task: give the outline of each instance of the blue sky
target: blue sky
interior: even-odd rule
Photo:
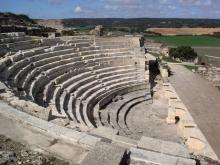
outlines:
[[[159,17],[166,18],[220,18],[220,0],[0,0],[0,12],[6,12],[23,13],[28,15],[33,18],[41,18],[45,19],[54,18],[111,18],[130,18],[151,17],[155,18]]]

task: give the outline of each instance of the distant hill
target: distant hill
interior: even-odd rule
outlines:
[[[131,18],[127,19],[121,18],[79,18],[57,19],[52,19],[46,20],[40,19],[36,20],[32,19],[26,15],[22,14],[18,14],[10,13],[11,12],[4,13],[0,12],[0,25],[15,25],[28,26],[35,25],[38,23],[41,25],[46,25],[49,27],[54,27],[58,29],[64,28],[75,27],[93,27],[97,25],[102,25],[108,27],[136,27],[149,28],[153,27],[166,28],[179,28],[186,27],[193,28],[198,27],[209,28],[213,28],[220,27],[220,19],[189,19],[167,18]]]
[[[11,12],[4,13],[0,12],[0,33],[17,32],[24,32],[29,35],[39,36],[43,36],[46,35],[51,32],[56,32],[56,29],[48,27],[38,25],[37,22],[26,15],[22,14],[18,14],[10,13]]]
[[[30,18],[26,15],[21,14],[19,15],[7,12],[9,13],[0,13],[0,26],[5,25],[19,26],[38,27],[49,27],[61,30],[64,28],[77,28],[81,30],[89,30],[93,29],[97,25],[104,25],[106,31],[121,31],[131,33],[136,32],[138,33],[143,32],[147,32],[144,30],[151,28],[208,28],[220,28],[220,19],[189,19],[167,18],[131,18],[127,19],[123,18],[79,18],[57,19],[51,19],[47,20],[39,19],[34,19],[36,20]]]
[[[19,15],[8,12],[6,13],[1,13],[0,11],[0,25],[9,25],[24,26],[29,26],[36,25],[36,22],[32,19],[28,17],[29,16],[23,14],[19,14]]]
[[[49,21],[51,25],[59,23],[59,26],[67,27],[80,27],[102,25],[108,27],[141,27],[145,28],[158,27],[172,28],[191,27],[191,28],[198,27],[211,28],[220,27],[220,19],[187,19],[167,18],[134,18],[130,19],[116,18],[99,18],[95,19],[85,18],[71,18],[69,19],[65,19],[57,20],[59,19],[49,20],[38,20],[38,21],[42,22],[40,23]]]

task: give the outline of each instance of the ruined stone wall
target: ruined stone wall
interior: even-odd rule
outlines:
[[[213,66],[219,68],[220,68],[220,57],[214,56],[210,56],[206,55],[206,56],[199,57],[198,62],[200,64],[204,64],[208,66]]]

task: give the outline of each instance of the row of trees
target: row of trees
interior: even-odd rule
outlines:
[[[169,56],[172,58],[181,60],[182,61],[194,61],[197,57],[198,56],[196,52],[189,46],[180,46],[176,48],[170,48],[169,52]]]

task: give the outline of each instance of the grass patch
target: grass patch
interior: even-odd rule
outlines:
[[[193,70],[197,71],[198,69],[198,67],[197,66],[185,65],[184,66],[184,67],[191,71]]]
[[[147,39],[151,39],[157,41],[155,42],[160,42],[168,45],[179,46],[185,45],[190,46],[220,46],[220,38],[216,38],[211,36],[203,35],[201,36],[162,36],[146,37]]]

